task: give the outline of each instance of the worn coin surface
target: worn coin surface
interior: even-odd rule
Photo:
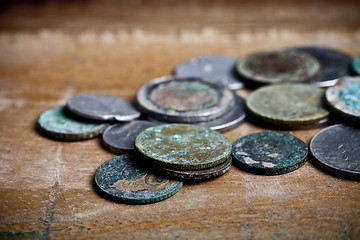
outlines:
[[[253,173],[270,175],[281,174],[293,171],[297,169],[303,165],[307,159],[308,155],[308,149],[306,144],[298,138],[292,135],[279,132],[259,132],[245,136],[239,139],[233,144],[232,151],[234,162],[238,163],[239,167],[245,170]]]
[[[360,180],[360,128],[358,127],[342,124],[338,124],[326,128],[316,134],[312,139],[310,143],[310,151],[321,168],[337,176],[359,180]]]
[[[236,90],[242,88],[244,84],[236,72],[236,64],[237,58],[229,56],[221,55],[207,55],[193,58],[180,64],[175,68],[174,73],[177,76],[185,76],[207,78],[214,79],[218,81],[226,86],[232,90]]]
[[[117,198],[118,201],[129,204],[143,204],[157,202],[165,199],[173,195],[179,191],[183,185],[183,183],[178,181],[166,179],[152,174],[141,169],[132,161],[133,156],[128,154],[124,154],[109,160],[100,166],[95,175],[95,181],[97,185],[101,190],[110,195]]]
[[[108,124],[93,121],[78,117],[70,112],[64,107],[58,107],[46,111],[41,114],[37,122],[38,128],[40,132],[49,137],[62,140],[80,140],[92,138],[97,136],[101,134],[108,125]]]
[[[166,124],[148,128],[140,133],[136,139],[135,146],[139,153],[148,158],[158,166],[171,169],[194,170],[209,168],[218,165],[227,160],[231,153],[231,145],[228,139],[220,133],[212,130],[208,128],[196,125],[184,124]]]
[[[130,101],[117,97],[105,95],[95,94],[79,94],[68,99],[67,104],[67,108],[72,112],[80,116],[96,120],[103,120],[130,121],[140,117],[141,114],[134,106]]]
[[[352,68],[353,72],[357,74],[358,75],[360,75],[360,55],[357,56],[352,59]]]

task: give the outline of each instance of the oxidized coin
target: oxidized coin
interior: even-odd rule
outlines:
[[[158,119],[173,122],[196,122],[214,119],[221,115],[234,105],[234,100],[233,93],[223,85],[213,80],[191,77],[160,77],[146,84],[137,91],[137,101],[141,110],[146,113],[157,118]]]
[[[121,153],[122,150],[133,150],[135,147],[135,140],[138,134],[142,131],[150,127],[158,125],[157,124],[149,121],[135,120],[130,122],[124,123],[118,123],[110,126],[106,128],[102,135],[103,142],[106,148],[111,151],[115,153]]]
[[[353,72],[357,74],[358,75],[360,75],[360,55],[357,56],[352,59],[352,68]]]
[[[306,82],[315,78],[319,72],[320,65],[316,59],[310,55],[299,51],[272,51],[270,52],[261,52],[246,56],[238,61],[237,66],[237,70],[239,74],[249,80],[262,84],[286,82]]]
[[[344,77],[338,81],[337,85],[329,88],[326,91],[326,100],[328,104],[331,108],[333,110],[340,115],[346,118],[351,119],[356,121],[360,121],[360,77]]]
[[[141,169],[132,162],[132,156],[128,154],[124,154],[109,160],[100,166],[95,175],[95,181],[97,185],[101,190],[114,197],[118,198],[119,201],[129,204],[143,204],[157,202],[165,199],[173,195],[179,191],[183,184],[182,182],[166,179],[156,176]]]
[[[208,168],[218,165],[227,160],[231,152],[231,145],[228,139],[220,133],[205,127],[187,124],[166,124],[148,128],[140,133],[136,139],[135,144],[136,149],[143,155],[159,166],[171,169],[194,170]]]
[[[310,150],[312,154],[322,168],[331,173],[342,177],[360,180],[360,128],[343,124],[337,124],[324,129],[316,134],[312,139],[310,143]]]
[[[293,127],[306,126],[318,123],[328,117],[329,112],[326,108],[323,100],[324,96],[324,90],[307,84],[278,84],[274,85],[270,85],[259,88],[251,93],[246,100],[246,105],[249,111],[256,117],[266,122],[285,127]]]
[[[97,136],[101,134],[108,125],[109,124],[100,123],[81,118],[71,113],[64,107],[58,107],[46,111],[41,114],[37,122],[40,132],[48,136],[56,139],[65,140],[80,140],[92,138]]]
[[[120,98],[112,96],[95,94],[80,94],[70,98],[67,102],[67,108],[74,113],[80,116],[96,120],[109,120],[126,121],[130,121],[140,117],[141,114],[134,106],[130,101]]]
[[[239,77],[236,72],[236,63],[237,59],[235,57],[220,55],[207,55],[193,58],[187,61],[183,62],[177,66],[174,72],[176,76],[184,76],[193,77],[208,78],[213,79],[218,81],[232,90],[236,90],[242,88],[244,84]]]
[[[245,136],[239,139],[233,144],[232,151],[232,155],[240,167],[245,170],[253,173],[270,175],[281,174],[293,171],[301,167],[307,159],[308,155],[308,149],[306,144],[298,138],[292,135],[279,132],[259,132]]]

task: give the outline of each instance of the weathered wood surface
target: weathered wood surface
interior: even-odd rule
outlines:
[[[177,64],[196,55],[218,53],[240,56],[259,50],[275,49],[295,45],[312,44],[339,48],[353,56],[360,53],[360,5],[358,1],[303,1],[296,3],[289,1],[224,1],[212,2],[204,1],[154,2],[122,1],[107,2],[79,2],[70,4],[54,2],[32,6],[22,4],[2,6],[0,23],[0,238],[38,239],[59,238],[205,239],[360,239],[360,183],[331,176],[318,169],[311,159],[299,170],[279,176],[263,176],[246,173],[233,166],[227,174],[211,181],[185,186],[175,196],[156,204],[133,206],[113,202],[98,194],[93,183],[94,172],[105,161],[115,156],[102,148],[100,138],[76,142],[61,142],[48,139],[35,132],[34,123],[42,111],[64,104],[67,98],[77,93],[92,92],[114,95],[133,100],[137,89],[143,84],[156,77],[170,74]],[[247,121],[236,129],[223,133],[233,142],[241,136],[266,129]],[[307,143],[321,128],[291,131]],[[236,92],[245,98],[250,91],[245,89]]]

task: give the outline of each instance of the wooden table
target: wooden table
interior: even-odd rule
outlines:
[[[94,173],[101,164],[115,155],[106,151],[102,146],[100,138],[75,142],[62,142],[45,138],[36,131],[34,125],[39,115],[45,110],[65,104],[67,99],[76,94],[89,92],[113,95],[133,100],[137,89],[143,84],[157,77],[171,74],[174,67],[182,61],[198,55],[218,53],[239,56],[261,50],[269,50],[298,45],[318,45],[338,48],[354,56],[360,53],[360,1],[352,1],[213,1],[200,0],[196,1],[112,1],[44,2],[32,1],[33,5],[18,1],[1,6],[0,25],[0,238],[11,239],[93,238],[164,239],[360,239],[360,182],[336,178],[317,168],[311,158],[304,166],[293,172],[277,176],[254,175],[240,170],[233,165],[227,174],[211,181],[184,186],[176,195],[162,202],[146,205],[126,205],[110,201],[98,194],[94,185]],[[241,136],[267,129],[247,121],[236,128],[223,134],[233,142]],[[307,143],[321,128],[291,131]],[[235,92],[245,98],[251,90],[244,89]]]

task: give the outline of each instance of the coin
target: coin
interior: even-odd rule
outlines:
[[[352,59],[352,69],[355,74],[360,75],[360,55],[357,56]]]
[[[260,52],[249,55],[241,59],[237,63],[237,70],[240,75],[249,80],[255,83],[264,84],[286,82],[306,82],[315,78],[319,72],[320,65],[316,59],[310,55],[299,51],[272,51],[268,52]]]
[[[221,115],[234,105],[234,97],[232,91],[228,89],[223,85],[218,83],[214,80],[191,77],[177,77],[173,76],[169,77],[160,77],[142,86],[137,93],[137,101],[142,112],[161,120],[173,122],[199,122],[214,119]]]
[[[312,139],[310,143],[310,151],[316,161],[320,167],[328,172],[337,176],[359,180],[360,180],[360,128],[353,126],[342,124],[338,124],[326,128],[317,133]]]
[[[96,94],[79,94],[68,99],[67,104],[67,108],[72,112],[80,116],[96,120],[103,120],[130,121],[140,117],[141,114],[134,106],[130,101],[120,98],[112,96]]]
[[[111,151],[115,153],[120,153],[124,150],[133,150],[135,147],[135,140],[138,134],[142,131],[149,127],[157,125],[156,123],[148,121],[140,120],[134,120],[129,122],[123,123],[118,123],[110,126],[106,128],[102,135],[103,142],[106,148]]]
[[[155,175],[139,168],[132,160],[133,156],[128,154],[124,154],[109,160],[100,166],[95,175],[95,182],[100,189],[106,193],[116,198],[121,202],[129,204],[143,204],[157,202],[165,199],[173,195],[179,191],[183,185],[183,183],[178,181],[166,179]]]
[[[246,100],[246,105],[249,112],[258,118],[266,122],[283,127],[296,128],[300,126],[307,126],[319,123],[328,117],[329,113],[323,101],[324,95],[324,90],[307,84],[275,84],[273,85],[264,86],[252,92]]]
[[[231,152],[231,145],[228,139],[220,133],[205,127],[187,124],[166,124],[148,128],[139,134],[135,141],[135,146],[138,152],[151,160],[156,165],[165,168],[183,170],[197,170],[212,167],[218,165],[227,160]]]
[[[197,77],[214,79],[223,84],[232,90],[236,90],[242,88],[244,84],[236,72],[236,64],[237,58],[229,56],[221,55],[208,55],[204,56],[199,56],[183,62],[176,67],[174,73],[177,76]]]
[[[81,118],[71,113],[64,107],[58,107],[46,111],[41,114],[37,122],[37,125],[40,132],[49,137],[61,140],[80,140],[92,138],[97,136],[101,134],[108,125],[103,123],[96,122]]]
[[[287,173],[295,170],[301,167],[306,162],[308,155],[308,149],[306,144],[298,138],[292,135],[279,132],[259,132],[245,136],[237,140],[232,147],[232,154],[235,162],[238,163],[239,167],[247,171],[258,174],[273,175]]]

